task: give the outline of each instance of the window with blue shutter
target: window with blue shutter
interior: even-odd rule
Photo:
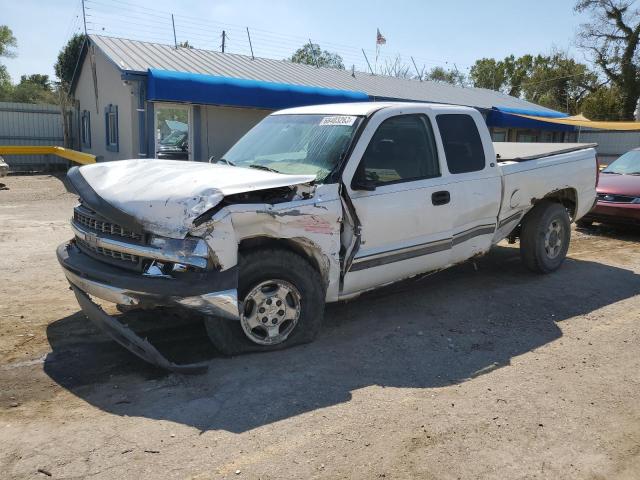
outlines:
[[[118,118],[118,106],[110,104],[105,109],[105,118],[106,140],[106,148],[108,151],[119,152]]]
[[[83,148],[91,148],[91,132],[90,111],[84,109],[81,115],[81,144]]]

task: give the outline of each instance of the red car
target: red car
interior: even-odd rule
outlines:
[[[593,209],[578,222],[578,226],[588,226],[594,221],[603,223],[640,225],[640,147],[626,153],[613,162],[600,173],[597,189],[597,202]]]

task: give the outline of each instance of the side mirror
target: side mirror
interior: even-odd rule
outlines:
[[[372,191],[376,190],[376,183],[370,180],[362,179],[358,179],[354,178],[351,185],[352,189],[355,190]]]

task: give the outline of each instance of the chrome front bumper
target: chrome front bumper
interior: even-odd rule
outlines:
[[[164,306],[182,307],[194,310],[202,314],[216,316],[233,320],[239,320],[239,308],[236,288],[213,288],[209,292],[206,287],[207,281],[192,285],[193,293],[190,286],[170,278],[151,278],[132,272],[119,271],[110,266],[91,259],[71,243],[58,246],[58,258],[67,279],[71,284],[87,294],[105,301],[126,306],[149,308]],[[238,283],[229,275],[229,279],[222,284],[214,282],[213,287],[234,286]]]
[[[228,288],[237,286],[237,270],[230,269],[224,272],[191,272],[180,278],[155,278],[145,277],[141,273],[126,271],[98,261],[85,254],[72,242],[58,246],[57,258],[83,312],[92,323],[109,335],[117,342],[139,357],[155,365],[168,370],[181,373],[200,373],[207,370],[206,364],[177,365],[162,355],[153,345],[129,328],[116,317],[108,315],[93,299],[94,298],[117,304],[134,307],[152,308],[162,306],[177,306],[191,309],[200,313],[235,320],[239,320],[239,312],[236,288]]]
[[[179,306],[189,308],[206,315],[211,315],[234,320],[239,320],[237,289],[208,293],[196,296],[170,298],[169,301],[149,293],[127,290],[80,277],[67,269],[63,269],[65,276],[70,283],[84,292],[99,299],[121,305],[150,307],[157,306]]]

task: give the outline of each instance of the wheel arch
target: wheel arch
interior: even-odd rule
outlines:
[[[576,189],[569,187],[557,190],[556,190],[546,195],[541,199],[534,203],[534,205],[543,200],[551,201],[562,204],[567,210],[572,223],[575,219],[576,214],[578,211],[578,195]]]
[[[329,274],[330,262],[326,255],[322,253],[321,248],[313,242],[304,238],[277,238],[265,236],[257,236],[241,240],[238,250],[239,254],[262,249],[276,249],[294,252],[308,262],[312,267],[318,271],[321,276],[325,288],[327,288],[329,281]]]

